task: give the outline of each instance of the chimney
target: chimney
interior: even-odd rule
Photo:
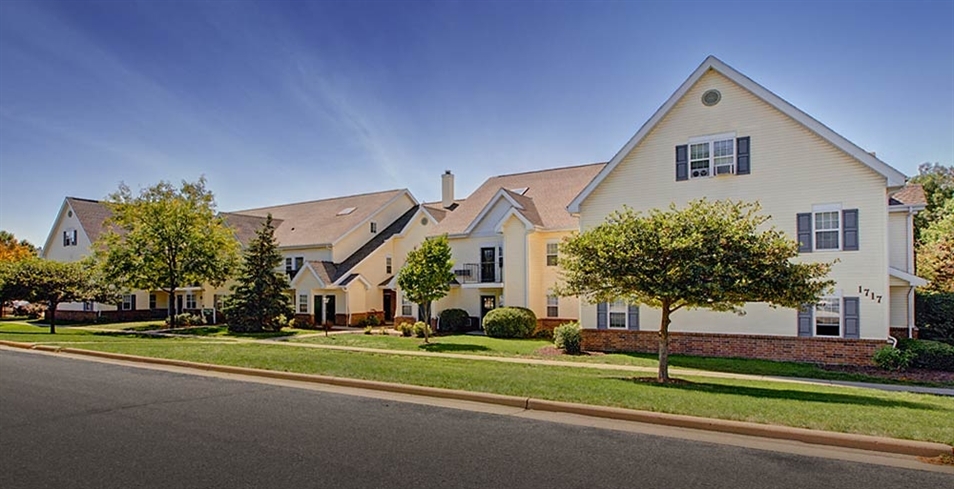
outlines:
[[[446,209],[451,207],[454,203],[454,176],[450,170],[446,170],[442,176],[442,207]]]

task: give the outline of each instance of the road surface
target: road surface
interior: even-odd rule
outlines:
[[[791,488],[870,487],[903,488],[954,487],[954,475],[821,458],[417,404],[110,364],[0,349],[0,487],[5,489],[51,487],[127,488],[144,487],[169,488],[351,488],[404,487],[543,488]]]

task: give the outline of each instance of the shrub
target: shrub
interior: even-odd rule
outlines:
[[[536,324],[536,318],[534,313],[530,309],[515,307],[503,307],[489,311],[484,318],[483,323],[483,328],[486,334],[491,337],[504,338],[525,338],[531,335],[535,328]]]
[[[421,338],[425,337],[425,332],[428,337],[434,333],[431,327],[422,321],[417,321],[419,322],[414,323],[412,327],[413,332],[416,337]]]
[[[367,314],[368,315],[361,319],[355,322],[355,325],[359,327],[363,327],[372,326],[370,327],[379,326],[381,322],[373,310]]]
[[[31,319],[38,319],[44,316],[46,309],[47,309],[45,305],[38,303],[24,303],[16,306],[13,311],[13,316],[25,316]]]
[[[901,349],[907,351],[911,356],[911,367],[925,369],[948,371],[954,372],[954,346],[939,342],[926,340],[903,339],[898,342]]]
[[[206,324],[205,318],[200,314],[182,313],[175,316],[175,319],[177,326],[185,327],[202,325]],[[164,324],[168,327],[170,326],[170,319],[167,317]]]
[[[396,330],[400,332],[404,337],[408,337],[412,336],[414,327],[414,323],[402,323],[396,326]]]
[[[373,332],[373,327],[370,325],[366,326],[365,325],[364,331],[363,331],[365,335],[371,335]]]
[[[463,309],[452,308],[443,310],[439,315],[440,320],[439,324],[441,332],[462,333],[471,330],[471,323],[469,314]]]
[[[916,300],[915,310],[916,318],[916,324],[919,329],[919,337],[922,339],[940,341],[954,346],[954,293],[935,293],[918,291],[915,296]]]
[[[553,332],[555,347],[562,349],[568,354],[578,354],[582,351],[581,346],[582,340],[581,327],[578,322],[565,323],[555,328]]]
[[[904,371],[910,366],[913,356],[912,352],[886,345],[877,350],[873,358],[876,365],[883,369],[887,370]]]

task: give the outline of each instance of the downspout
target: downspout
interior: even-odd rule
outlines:
[[[909,206],[906,222],[906,245],[908,248],[906,255],[906,272],[913,275],[915,271],[914,266],[913,222],[913,218],[915,213],[913,209]],[[913,338],[915,297],[914,296],[915,287],[910,285],[907,300],[907,327],[908,332],[907,336],[909,339]]]
[[[909,287],[907,300],[908,304],[908,337],[909,339],[913,338],[914,317],[915,295],[914,297],[915,289],[914,285]]]

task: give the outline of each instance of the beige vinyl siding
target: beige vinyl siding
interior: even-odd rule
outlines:
[[[889,257],[889,265],[899,270],[911,272],[913,268],[909,268],[908,244],[913,237],[909,238],[907,235],[907,225],[908,215],[904,212],[891,212],[889,215],[888,247]]]
[[[907,296],[909,287],[893,287],[890,287],[890,325],[893,327],[906,327],[908,319],[908,300]]]
[[[546,266],[546,244],[552,242],[562,243],[563,238],[574,233],[567,231],[560,231],[558,232],[537,232],[530,235],[529,240],[530,255],[529,266],[529,307],[540,317],[546,317],[547,298],[559,281],[559,266]],[[559,297],[559,318],[576,319],[579,314],[579,300],[575,297]]]
[[[300,248],[288,249],[290,248],[279,248],[283,256],[283,261],[279,268],[284,271],[284,258],[288,258],[303,257],[305,262],[312,261],[330,261],[332,257],[332,250],[330,247]]]
[[[794,238],[797,213],[811,212],[814,204],[840,204],[842,209],[859,209],[860,251],[803,253],[797,259],[808,261],[838,261],[831,274],[844,296],[855,296],[859,285],[887,298],[887,220],[885,178],[716,72],[710,71],[700,79],[641,143],[635,147],[582,204],[580,218],[583,229],[600,224],[608,214],[626,204],[637,210],[668,207],[673,202],[680,206],[693,199],[704,197],[713,200],[730,198],[761,202],[764,214],[772,215],[772,224]],[[687,143],[689,138],[728,132],[751,137],[751,174],[675,181],[675,146]],[[797,335],[795,310],[770,308],[761,304],[749,304],[746,316],[704,311],[679,311],[673,316],[673,331],[718,332],[781,335]],[[888,301],[878,302],[861,298],[861,338],[883,338],[888,334]],[[714,87],[722,93],[722,101],[714,107],[704,107],[700,101],[702,92]],[[641,326],[659,324],[659,311],[642,307]],[[592,306],[583,306],[581,318],[585,327],[595,328],[595,313]]]
[[[364,222],[348,233],[334,245],[332,261],[339,263],[343,261],[371,239],[375,237],[376,233],[370,233],[370,221],[377,222],[377,233],[381,232],[389,225],[415,205],[407,194],[403,193],[399,197],[372,216],[369,220]]]
[[[503,230],[504,243],[503,247],[504,269],[503,273],[504,295],[504,301],[507,306],[529,307],[528,300],[527,267],[527,231],[523,222],[512,216],[504,223]]]

